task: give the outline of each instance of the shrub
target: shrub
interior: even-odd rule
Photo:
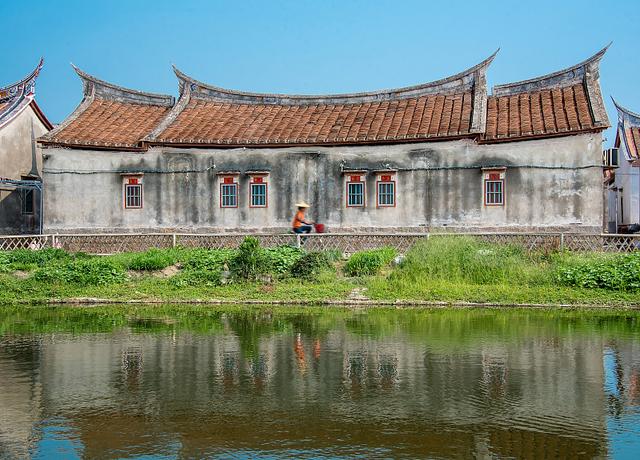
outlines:
[[[272,273],[280,275],[289,272],[292,266],[303,257],[303,251],[297,248],[290,246],[282,246],[274,248],[268,248],[264,249],[264,254],[268,262],[269,269]]]
[[[348,276],[363,276],[374,275],[380,272],[381,269],[392,261],[397,254],[395,249],[386,247],[386,248],[368,250],[355,253],[349,258],[344,268],[345,272]]]
[[[226,249],[214,249],[210,250],[204,249],[195,249],[187,252],[183,260],[183,266],[185,270],[222,270],[225,264],[229,264],[232,259],[238,254],[238,250]]]
[[[10,267],[10,262],[8,257],[6,253],[2,252],[0,252],[0,273],[6,273],[12,271]]]
[[[178,275],[171,278],[171,282],[175,287],[194,286],[198,286],[202,285],[209,286],[217,286],[221,284],[222,276],[220,270],[187,270],[182,272]]]
[[[4,253],[8,261],[9,268],[12,270],[29,270],[43,266],[54,261],[70,259],[71,255],[61,249],[51,248],[48,248],[39,250],[20,249],[5,253]]]
[[[330,269],[332,266],[328,256],[323,252],[310,252],[303,255],[291,266],[290,271],[291,275],[298,278],[307,279],[315,279],[324,271]]]
[[[82,285],[105,285],[122,282],[126,279],[126,274],[123,267],[109,260],[101,258],[92,258],[90,259],[76,259],[55,264],[51,264],[37,269],[33,276],[36,280],[49,283],[70,283]]]
[[[640,254],[635,253],[623,255],[580,255],[566,256],[559,258],[558,265],[555,275],[558,282],[565,285],[587,288],[599,288],[611,290],[635,290],[640,289]]]
[[[256,280],[259,276],[267,273],[269,269],[269,259],[265,256],[265,252],[260,246],[259,241],[253,237],[246,237],[240,246],[238,252],[230,261],[230,268],[231,272],[235,278],[247,280]]]
[[[163,250],[152,248],[145,252],[137,254],[134,257],[128,264],[128,269],[143,271],[150,271],[161,270],[175,263],[177,258],[174,251]]]

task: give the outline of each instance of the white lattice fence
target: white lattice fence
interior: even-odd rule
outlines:
[[[27,236],[8,236],[0,237],[0,251],[9,251],[19,249],[43,249],[51,246],[51,237],[46,235],[31,235]]]
[[[313,234],[301,237],[301,245],[305,250],[312,251],[337,250],[347,254],[351,254],[358,251],[386,247],[393,247],[399,252],[404,253],[419,240],[427,238],[426,234],[385,234]]]
[[[296,246],[297,242],[296,236],[292,234],[176,234],[176,238],[175,242],[176,246],[188,248],[205,248],[210,249],[237,248],[247,236],[252,236],[259,240],[262,247],[274,247],[286,245]]]
[[[276,234],[251,234],[221,233],[219,234],[99,234],[0,236],[0,250],[6,251],[17,249],[40,249],[48,247],[60,247],[71,252],[83,252],[97,254],[108,254],[129,251],[143,251],[153,248],[167,248],[175,246],[191,248],[237,248],[247,236],[257,237],[263,247],[273,247],[285,245],[295,246],[300,242],[301,247],[309,251],[336,250],[349,254],[362,250],[386,247],[392,247],[402,253],[406,252],[419,240],[454,236],[459,237],[471,237],[483,241],[498,244],[511,244],[518,245],[530,251],[539,250],[547,252],[564,249],[572,251],[628,252],[640,249],[640,235],[579,234],[563,233],[463,233],[436,234],[414,233],[386,234],[378,233],[345,234],[335,233],[298,236],[290,233]]]
[[[559,250],[562,246],[562,234],[544,233],[529,234],[525,233],[485,233],[481,234],[467,233],[458,233],[440,234],[431,234],[429,238],[436,238],[445,236],[470,237],[488,243],[519,246],[529,251],[539,250],[547,252]]]
[[[94,254],[110,254],[124,252],[136,252],[145,251],[151,248],[168,248],[173,246],[173,234],[80,234],[78,235],[56,235],[54,241],[55,245],[70,252],[84,252]]]
[[[640,235],[608,235],[604,234],[600,235],[578,234],[564,234],[564,248],[571,251],[593,251],[616,252],[630,252],[640,249]]]

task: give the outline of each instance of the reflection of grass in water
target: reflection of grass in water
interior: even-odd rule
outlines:
[[[496,338],[515,340],[533,336],[554,338],[582,334],[599,333],[611,337],[640,336],[640,312],[620,310],[581,311],[552,309],[545,310],[447,309],[414,309],[410,310],[372,309],[363,312],[343,309],[280,307],[274,309],[243,306],[142,306],[116,305],[97,307],[6,307],[0,310],[0,334],[22,334],[63,332],[68,333],[103,333],[129,327],[133,332],[160,334],[186,331],[199,334],[219,334],[231,331],[238,336],[244,356],[258,356],[260,338],[278,334],[301,333],[304,337],[321,338],[333,330],[345,330],[352,334],[378,338],[405,335],[418,342],[446,344],[454,348]]]

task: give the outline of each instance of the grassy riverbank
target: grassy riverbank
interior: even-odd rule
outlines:
[[[387,248],[357,253],[347,260],[334,252],[309,253],[289,247],[262,249],[250,238],[237,250],[170,249],[102,256],[91,256],[50,249],[39,251],[22,250],[0,253],[0,304],[36,303],[91,298],[124,301],[251,301],[312,302],[356,300],[423,302],[471,302],[499,304],[602,304],[621,307],[640,305],[640,254],[613,255],[603,254],[528,253],[517,247],[484,244],[467,237],[435,237],[416,245],[401,261],[394,250]]]

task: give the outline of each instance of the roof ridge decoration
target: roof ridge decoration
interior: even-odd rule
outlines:
[[[19,81],[10,85],[0,88],[0,103],[5,105],[0,111],[0,127],[5,125],[8,121],[12,119],[34,100],[35,92],[36,80],[43,66],[44,59],[41,57],[35,69],[28,75]],[[45,124],[49,123],[48,120]]]
[[[359,103],[394,100],[417,97],[430,94],[447,94],[466,89],[470,89],[477,85],[477,76],[485,74],[487,68],[498,54],[499,48],[486,59],[472,67],[451,76],[430,82],[411,86],[367,92],[321,95],[309,95],[248,92],[228,89],[204,83],[185,74],[174,65],[173,69],[179,81],[179,88],[181,96],[188,87],[193,97],[228,103],[257,104],[290,105],[339,104]]]
[[[618,114],[619,121],[623,123],[627,123],[631,126],[640,127],[640,114],[634,112],[619,105],[615,99],[612,96],[611,98],[617,110]]]
[[[609,123],[600,88],[599,79],[599,62],[613,42],[609,42],[606,46],[589,58],[571,67],[527,80],[493,86],[492,95],[498,97],[515,95],[527,92],[535,92],[549,89],[553,89],[573,84],[582,84],[585,88],[591,103],[593,120],[595,125],[601,127],[608,127]]]
[[[71,65],[76,73],[81,79],[83,83],[83,87],[84,97],[109,99],[124,102],[143,104],[166,106],[172,106],[175,102],[174,96],[140,91],[116,85],[97,78],[83,71],[72,63]]]
[[[72,63],[70,64],[83,83],[83,99],[73,112],[61,123],[48,133],[40,137],[39,141],[44,144],[59,144],[58,135],[80,118],[85,111],[90,108],[96,99],[113,101],[124,104],[134,104],[141,106],[163,107],[167,110],[175,104],[175,98],[172,96],[140,91],[123,87],[104,81],[84,72]],[[122,148],[139,150],[142,139],[138,138],[135,146],[129,145],[115,145]],[[85,146],[85,142],[75,142],[79,146]],[[91,144],[100,147],[104,147],[101,143]]]

